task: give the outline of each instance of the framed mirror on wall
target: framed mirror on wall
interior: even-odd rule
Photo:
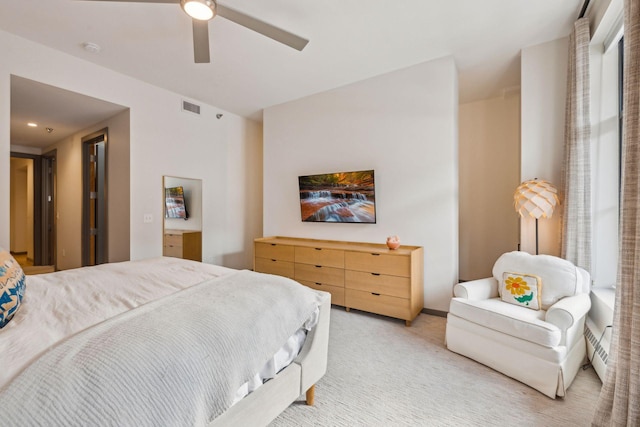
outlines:
[[[163,211],[164,215],[163,226],[163,255],[173,257],[202,261],[202,180],[169,176],[163,176]]]

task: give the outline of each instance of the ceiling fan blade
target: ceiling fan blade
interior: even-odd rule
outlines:
[[[202,21],[193,19],[193,35],[194,55],[195,63],[210,63],[209,35],[208,26],[208,21]]]
[[[264,22],[238,11],[217,3],[217,15],[236,23],[297,50],[302,51],[307,44],[308,40]]]
[[[140,3],[171,3],[175,4],[180,2],[180,0],[80,0],[83,1],[91,1],[112,2],[121,2]]]

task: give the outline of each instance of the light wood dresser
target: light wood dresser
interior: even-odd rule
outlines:
[[[291,278],[309,287],[331,293],[333,304],[344,306],[348,311],[352,308],[388,316],[405,320],[407,327],[423,308],[423,248],[416,246],[402,246],[396,250],[389,250],[385,244],[380,244],[281,237],[265,237],[254,240],[254,271],[279,275]]]
[[[164,233],[163,254],[165,256],[187,259],[197,261],[202,261],[202,235],[201,231],[181,230],[174,230],[166,229]]]

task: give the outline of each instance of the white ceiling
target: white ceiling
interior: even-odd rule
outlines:
[[[12,75],[11,80],[11,101],[10,140],[12,145],[44,148],[94,124],[98,123],[126,109],[125,107],[30,80]],[[28,127],[29,122],[36,123],[38,127]],[[47,128],[53,129],[50,133]]]
[[[220,17],[210,22],[211,64],[194,64],[193,59],[191,21],[178,4],[129,3],[70,0],[5,0],[0,3],[0,29],[40,43],[81,58],[251,119],[261,120],[262,109],[419,63],[449,55],[454,57],[459,73],[460,103],[493,97],[520,85],[520,48],[567,36],[573,22],[578,16],[584,0],[399,0],[394,2],[378,0],[220,0],[220,3],[309,39],[308,47],[299,52]],[[91,53],[82,48],[84,42],[97,43],[102,49],[100,53]]]

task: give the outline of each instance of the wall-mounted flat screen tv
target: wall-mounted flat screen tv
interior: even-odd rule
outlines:
[[[187,220],[189,216],[186,205],[184,190],[182,186],[165,188],[165,218],[179,218]]]
[[[333,173],[303,176],[299,177],[300,204],[302,221],[309,222],[367,223],[372,224],[376,223],[375,188],[373,170]]]

